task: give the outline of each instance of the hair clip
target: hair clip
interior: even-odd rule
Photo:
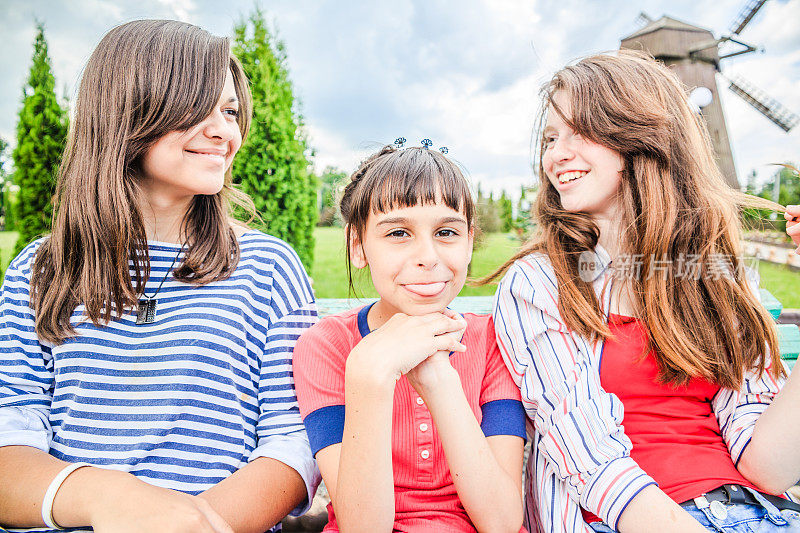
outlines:
[[[430,139],[426,138],[422,140],[421,143],[425,149],[428,149],[431,145],[432,147],[433,143]]]
[[[442,154],[447,154],[449,151],[447,147],[440,147],[439,150]]]
[[[406,143],[406,139],[403,137],[398,137],[394,142],[395,147],[398,149],[402,148],[405,143]]]

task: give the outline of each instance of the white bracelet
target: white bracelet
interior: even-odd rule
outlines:
[[[57,492],[67,477],[76,470],[82,467],[91,466],[87,463],[78,462],[70,464],[60,471],[51,482],[46,491],[43,500],[41,510],[42,518],[45,524],[50,528],[59,530],[64,529],[55,522],[52,515],[52,509],[54,500]]]

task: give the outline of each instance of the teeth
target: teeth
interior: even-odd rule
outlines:
[[[220,154],[216,154],[204,152],[189,151],[189,153],[209,158],[220,161],[224,161],[226,157]]]
[[[559,183],[565,183],[584,176],[589,172],[585,171],[569,171],[571,172],[566,172],[558,176]]]

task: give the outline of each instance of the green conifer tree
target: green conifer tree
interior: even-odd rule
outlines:
[[[512,200],[506,194],[505,190],[503,190],[499,199],[498,202],[499,215],[502,223],[501,230],[504,232],[510,232],[514,227],[513,204]]]
[[[2,230],[8,231],[13,229],[13,218],[9,217],[8,201],[9,195],[8,191],[10,184],[10,176],[6,165],[8,157],[8,142],[4,139],[0,137],[0,215],[3,221]]]
[[[68,114],[58,101],[55,91],[55,82],[42,23],[38,23],[29,78],[23,88],[22,106],[17,125],[17,143],[12,155],[14,166],[13,182],[20,188],[12,214],[19,234],[15,254],[32,240],[48,232],[51,226],[52,210],[51,199],[54,193],[58,169],[66,141]]]
[[[253,98],[253,119],[247,141],[240,150],[233,171],[234,183],[253,198],[256,208],[264,222],[262,229],[270,234],[285,240],[293,246],[306,268],[310,270],[313,260],[314,239],[313,232],[317,218],[317,179],[311,170],[307,156],[309,152],[303,128],[303,120],[297,108],[286,66],[286,54],[284,44],[272,35],[260,8],[256,8],[250,16],[234,27],[234,52],[241,62],[249,80]]]
[[[345,185],[349,177],[347,173],[332,166],[327,166],[318,180],[319,184],[318,193],[318,205],[319,215],[318,226],[324,226],[341,225],[337,215],[338,210],[336,202],[337,191]]]

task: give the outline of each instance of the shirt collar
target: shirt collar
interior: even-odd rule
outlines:
[[[585,251],[580,254],[579,261],[579,274],[581,279],[587,282],[591,283],[597,280],[607,270],[611,263],[611,258],[609,254],[603,247],[598,244],[593,251]]]

